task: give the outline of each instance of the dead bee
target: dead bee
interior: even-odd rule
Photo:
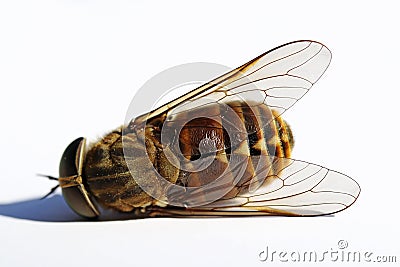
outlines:
[[[160,107],[150,112],[131,120],[129,124],[115,130],[87,148],[84,138],[78,138],[67,147],[61,159],[58,182],[65,200],[76,213],[86,218],[95,218],[101,214],[100,208],[132,213],[142,217],[171,216],[245,216],[264,215],[309,216],[332,214],[347,208],[357,199],[360,189],[357,183],[348,176],[314,164],[289,158],[294,145],[291,128],[280,116],[299,100],[324,73],[331,61],[331,53],[323,44],[313,41],[297,41],[280,46]]]

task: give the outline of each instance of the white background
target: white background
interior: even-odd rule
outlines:
[[[0,142],[0,266],[79,266],[87,263],[96,266],[264,266],[272,263],[259,261],[258,254],[267,247],[279,251],[337,251],[337,242],[342,239],[349,243],[348,251],[370,251],[377,255],[396,255],[400,262],[398,205],[399,201],[398,135],[399,89],[398,75],[399,59],[398,9],[394,1],[370,3],[366,1],[349,1],[344,4],[308,1],[208,1],[190,4],[172,1],[137,3],[133,1],[1,1],[0,6],[0,104],[1,123]],[[350,175],[361,184],[362,193],[352,208],[333,216],[317,218],[282,218],[278,217],[226,219],[153,219],[106,222],[85,222],[74,215],[64,203],[59,194],[43,201],[39,200],[55,183],[36,176],[39,172],[57,176],[59,159],[66,145],[78,136],[98,137],[123,123],[126,110],[136,90],[155,74],[175,65],[192,62],[213,62],[235,67],[276,46],[299,39],[313,39],[326,44],[333,53],[333,60],[327,72],[310,92],[285,115],[292,127],[297,141],[293,157],[323,165]]]

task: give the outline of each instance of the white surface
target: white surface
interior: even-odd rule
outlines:
[[[2,129],[0,136],[1,155],[0,178],[0,266],[79,266],[89,262],[99,266],[205,266],[254,266],[271,264],[259,261],[258,255],[268,245],[270,249],[293,251],[320,251],[336,249],[339,239],[347,240],[350,251],[370,251],[377,255],[396,255],[399,263],[400,253],[397,241],[400,236],[398,212],[399,197],[398,146],[398,68],[399,64],[398,11],[395,1],[375,5],[362,1],[343,4],[324,4],[319,1],[309,1],[307,6],[297,1],[257,1],[249,2],[215,1],[186,4],[172,1],[139,3],[128,1],[2,1],[0,5],[0,109]],[[60,155],[68,143],[78,136],[96,137],[122,124],[128,104],[135,92],[147,79],[169,67],[183,63],[200,61],[213,62],[235,67],[276,46],[298,39],[312,39],[325,43],[333,53],[333,61],[324,76],[308,94],[284,116],[293,127],[296,141],[294,157],[323,165],[350,175],[358,181],[362,189],[359,199],[352,207],[334,216],[318,218],[294,218],[154,219],[108,222],[82,222],[67,208],[58,194],[44,201],[36,201],[55,184],[34,175],[38,173],[57,175]],[[326,261],[334,266],[340,263]]]

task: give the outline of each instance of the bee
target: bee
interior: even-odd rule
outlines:
[[[316,41],[303,40],[284,44],[261,55],[241,66],[207,83],[160,107],[133,119],[129,123],[109,133],[95,143],[86,146],[86,139],[81,137],[72,142],[65,150],[60,161],[59,175],[58,184],[49,194],[59,186],[68,205],[78,214],[87,218],[97,218],[108,210],[131,214],[137,217],[157,217],[161,216],[178,217],[243,216],[273,215],[292,216],[312,216],[332,214],[345,209],[354,203],[361,190],[356,181],[346,175],[315,164],[290,158],[295,143],[291,128],[281,115],[307,93],[329,66],[332,54],[327,47]]]

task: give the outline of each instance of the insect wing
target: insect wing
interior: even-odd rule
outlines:
[[[249,193],[245,190],[240,192],[235,196],[229,199],[222,199],[201,207],[185,210],[168,207],[158,210],[158,214],[164,216],[246,216],[269,215],[304,216],[315,216],[332,214],[344,210],[353,204],[359,196],[360,190],[358,183],[348,176],[321,166],[303,161],[284,158],[275,159],[275,163],[284,166],[279,175],[269,176],[264,185],[260,187],[257,191]]]
[[[227,104],[232,108],[232,103],[248,104],[249,108],[265,105],[275,110],[275,117],[279,116],[292,106],[307,93],[314,83],[318,81],[329,65],[331,60],[331,51],[321,43],[313,41],[297,41],[280,46],[265,53],[245,64],[201,86],[155,110],[136,119],[131,123],[138,124],[163,114],[167,115],[163,125],[173,124],[178,116],[203,107]],[[260,178],[250,177],[249,184],[239,185],[238,193],[230,198],[225,197],[205,205],[189,208],[161,207],[152,207],[153,214],[163,216],[207,216],[268,215],[313,216],[331,214],[342,210],[350,206],[356,199],[360,191],[358,184],[348,176],[315,164],[284,158],[275,158],[254,174]],[[194,199],[197,193],[200,197],[214,193],[212,187],[206,192],[200,188],[193,191]],[[258,120],[262,123],[257,129],[261,128],[273,120],[272,115]],[[276,176],[262,176],[275,168],[281,169]],[[237,129],[237,133],[252,134],[246,129]],[[224,180],[221,185],[214,187],[218,190],[225,187]],[[251,186],[251,183],[260,181],[261,185]],[[272,153],[266,157],[274,158]],[[255,191],[248,188],[256,188]]]
[[[328,48],[319,42],[311,41],[295,41],[275,48],[263,54],[243,65],[205,84],[141,117],[137,118],[136,123],[150,119],[166,112],[169,118],[173,120],[174,115],[199,107],[217,103],[230,103],[236,101],[244,101],[249,103],[253,106],[265,104],[276,110],[278,115],[280,115],[297,102],[312,86],[322,75],[330,64],[331,58],[331,53]]]

